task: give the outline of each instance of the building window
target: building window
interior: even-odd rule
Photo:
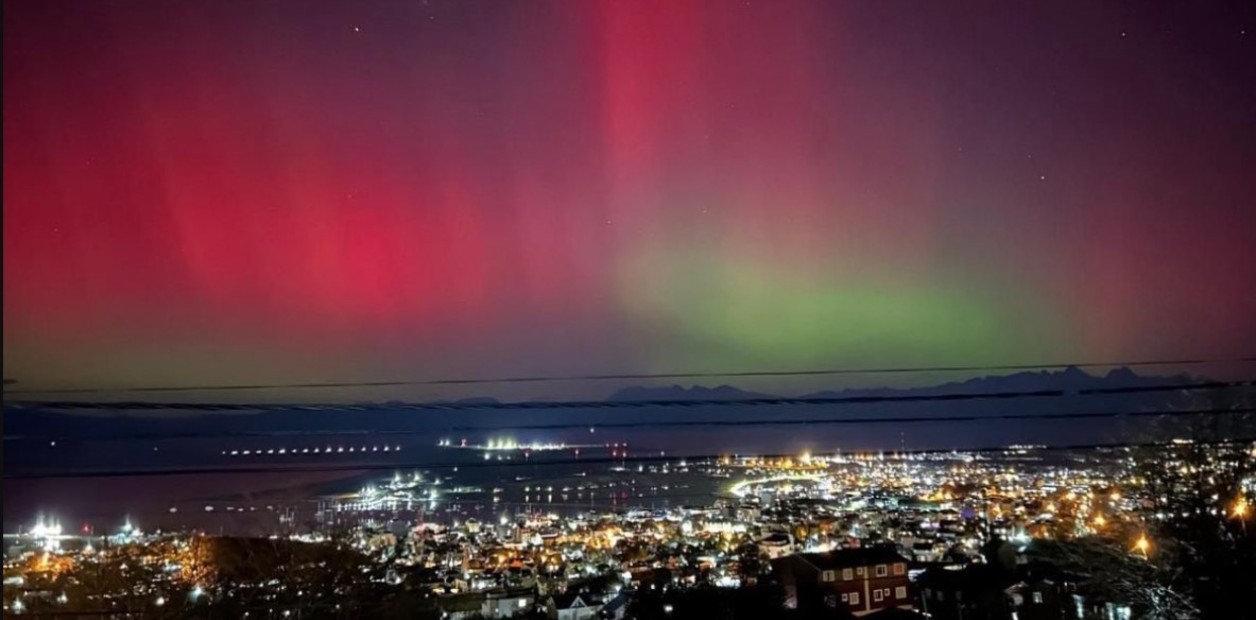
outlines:
[[[847,602],[848,600],[848,595],[847,593],[843,593],[842,592],[841,597],[842,602]]]
[[[893,566],[893,575],[903,575],[905,571],[905,565],[902,563],[895,563]]]
[[[860,576],[865,574],[865,567],[861,567],[863,566],[857,568],[857,572]]]
[[[837,603],[837,598],[833,595],[827,595],[825,598],[825,604],[830,607],[836,607]]]
[[[826,570],[822,572],[822,581],[826,582],[830,582],[835,581],[835,571],[831,570]]]
[[[1032,592],[1032,599],[1034,603],[1039,604],[1043,603],[1043,596],[1041,592]]]
[[[895,594],[897,599],[907,599],[907,590],[906,586],[898,586],[895,590]]]
[[[884,577],[888,575],[888,571],[886,565],[877,565],[875,571],[876,577]]]
[[[941,601],[945,601],[945,592],[941,590],[937,592],[937,600],[941,602]]]
[[[877,589],[873,591],[873,602],[881,602],[883,598],[883,594],[881,589]]]
[[[860,605],[860,597],[858,592],[854,592],[850,594],[850,599],[849,601],[851,605]]]
[[[849,581],[853,579],[853,572],[851,568],[844,568],[842,572],[842,576],[843,580]]]

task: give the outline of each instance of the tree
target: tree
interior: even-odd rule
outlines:
[[[1082,580],[1079,591],[1087,600],[1128,605],[1136,617],[1148,620],[1191,620],[1200,617],[1198,608],[1188,594],[1189,588],[1182,570],[1166,560],[1169,556],[1162,553],[1152,554],[1146,558],[1132,554],[1122,542],[1094,537],[1067,541],[1034,540],[1030,551],[1036,559],[1046,560],[1059,569]]]
[[[1256,417],[1250,413],[1254,399],[1249,389],[1210,393],[1195,397],[1190,406],[1224,413],[1188,416],[1161,420],[1157,430],[1171,433],[1180,442],[1134,452],[1135,468],[1144,485],[1143,520],[1152,545],[1159,547],[1151,553],[1152,562],[1182,573],[1184,592],[1205,618],[1223,617],[1240,620],[1256,617],[1256,537],[1251,522],[1250,493],[1256,468],[1252,438],[1256,433]]]

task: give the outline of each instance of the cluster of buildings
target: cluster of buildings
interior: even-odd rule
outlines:
[[[764,459],[738,456],[672,466],[721,482],[721,495],[708,503],[652,509],[593,509],[567,513],[502,507],[495,518],[417,519],[398,506],[439,501],[442,481],[401,475],[342,500],[356,518],[290,537],[303,543],[349,549],[364,561],[360,579],[376,588],[418,593],[421,601],[451,620],[542,614],[558,620],[629,617],[634,600],[648,592],[653,599],[696,588],[730,589],[767,584],[779,585],[786,609],[838,610],[855,616],[1022,620],[1072,618],[1129,619],[1132,609],[1122,602],[1085,597],[1085,575],[1071,574],[1034,555],[1037,543],[1101,536],[1113,540],[1139,540],[1131,549],[1148,553],[1142,527],[1155,504],[1123,455],[1055,455],[1051,460],[1031,449],[1019,448],[1000,455],[947,454],[925,457],[876,454]],[[202,593],[209,601],[220,595],[207,559],[194,554],[196,534],[142,534],[130,526],[108,543],[137,566],[149,567],[142,584],[119,582],[115,591],[89,595],[143,597],[152,605],[166,604],[178,592],[180,605]],[[5,610],[18,614],[35,600],[90,596],[56,586],[101,558],[100,545],[84,538],[72,544],[58,529],[45,526],[6,541]]]

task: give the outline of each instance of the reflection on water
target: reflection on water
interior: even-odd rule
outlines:
[[[606,430],[517,437],[512,446],[564,445],[581,447],[551,451],[457,449],[445,432],[374,436],[317,436],[86,441],[59,440],[55,445],[5,441],[5,474],[59,471],[142,471],[218,468],[237,469],[227,473],[125,477],[5,479],[4,530],[9,533],[43,515],[55,515],[67,524],[107,527],[122,523],[128,515],[149,527],[268,530],[281,524],[298,527],[332,497],[359,491],[366,485],[386,483],[393,475],[420,471],[442,481],[439,501],[387,507],[420,518],[441,518],[449,513],[498,515],[505,510],[587,510],[634,506],[653,507],[710,502],[718,490],[716,482],[695,474],[653,473],[631,462],[632,457],[722,454],[827,452],[878,447],[882,449],[927,449],[1029,443],[1104,441],[1118,436],[1112,429],[1045,422],[992,429],[990,424],[759,427],[750,432],[740,427]],[[470,444],[488,445],[492,436],[468,436]],[[478,492],[444,492],[457,487],[481,487]]]

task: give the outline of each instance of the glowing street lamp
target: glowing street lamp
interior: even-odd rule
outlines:
[[[1145,560],[1148,556],[1148,552],[1150,549],[1150,543],[1144,534],[1141,534],[1134,545],[1134,550],[1142,554]]]

